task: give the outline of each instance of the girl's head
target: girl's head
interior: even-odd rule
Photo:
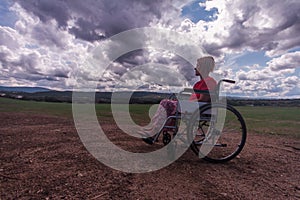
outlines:
[[[202,57],[197,60],[197,65],[195,69],[196,71],[196,75],[200,75],[203,78],[207,77],[211,71],[212,72],[214,70],[215,64],[214,58],[211,56],[205,56],[207,57]]]

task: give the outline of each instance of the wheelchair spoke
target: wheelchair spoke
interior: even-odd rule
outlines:
[[[216,109],[213,111],[211,107],[207,106],[207,108],[202,110],[201,113],[208,113],[207,109],[213,113],[219,113],[224,114],[225,118],[222,125],[222,119],[218,119],[217,115],[211,115],[209,122],[206,117],[204,122],[203,118],[195,116],[191,121],[189,127],[189,135],[191,135],[190,133],[196,133],[195,131],[199,131],[203,134],[196,134],[193,140],[192,149],[197,155],[205,156],[204,159],[214,162],[224,162],[230,160],[240,153],[245,143],[246,135],[246,129],[245,124],[240,114],[233,108],[229,106],[223,105],[215,105],[213,109]],[[219,130],[214,127],[222,127],[222,130]]]

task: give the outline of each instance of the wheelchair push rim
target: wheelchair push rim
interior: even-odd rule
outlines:
[[[188,128],[188,140],[191,144],[191,148],[195,154],[201,158],[210,162],[220,163],[229,161],[237,156],[242,150],[245,144],[247,135],[246,126],[245,122],[242,116],[236,109],[229,105],[221,104],[207,104],[194,113],[189,123]]]

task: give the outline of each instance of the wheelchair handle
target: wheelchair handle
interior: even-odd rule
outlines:
[[[187,93],[204,94],[210,94],[210,91],[206,90],[201,90],[190,88],[184,88],[184,90],[180,92],[180,94]]]
[[[236,84],[236,81],[228,79],[222,79],[221,81],[234,84],[235,82]]]

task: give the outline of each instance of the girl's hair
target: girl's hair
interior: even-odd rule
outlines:
[[[196,68],[201,75],[205,77],[209,75],[209,73],[213,71],[215,66],[215,62],[213,57],[211,56],[204,56],[206,57],[202,57],[198,59],[197,60],[197,64]]]

